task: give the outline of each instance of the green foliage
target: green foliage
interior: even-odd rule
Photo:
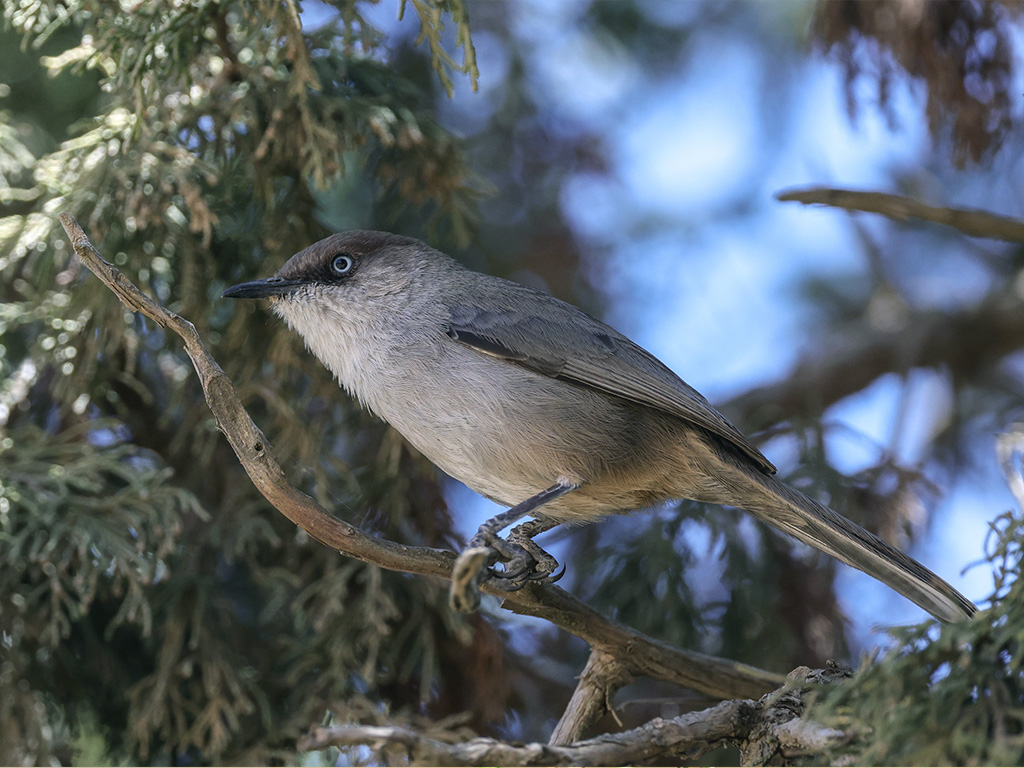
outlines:
[[[455,718],[476,732],[505,727],[538,734],[567,696],[565,633],[508,644],[484,616],[452,617],[441,584],[347,561],[295,530],[258,496],[217,431],[177,339],[131,315],[71,257],[54,214],[70,209],[103,252],[147,291],[195,323],[299,486],[360,527],[401,542],[450,548],[455,537],[436,471],[397,436],[351,404],[291,335],[260,310],[217,300],[224,286],[273,272],[289,254],[335,227],[370,227],[426,236],[442,249],[481,240],[461,258],[496,273],[529,270],[559,295],[600,312],[580,267],[598,265],[609,243],[580,244],[559,207],[567,180],[610,172],[609,147],[542,99],[530,44],[508,37],[506,78],[481,99],[475,144],[448,133],[432,115],[460,72],[475,86],[475,55],[463,0],[386,0],[421,24],[416,49],[393,53],[355,0],[326,3],[336,13],[321,26],[309,27],[296,1],[117,3],[96,1],[4,0],[0,50],[0,483],[0,762],[294,763],[296,736],[321,720],[421,723]],[[678,514],[612,521],[571,534],[578,547],[567,576],[604,611],[662,638],[782,670],[845,653],[830,567],[731,511],[685,506]],[[609,1],[580,12],[577,31],[616,42],[644,75],[680,66],[679,49],[693,34],[692,24],[663,24],[634,4]],[[857,494],[874,490],[872,477],[843,478],[827,466],[822,424],[778,427],[808,457],[807,484]],[[821,293],[836,324],[858,317],[868,288]],[[484,2],[474,22],[497,37],[511,19],[507,5]],[[732,18],[742,6],[721,6],[693,20]],[[489,186],[479,175],[495,180],[503,195],[477,209]],[[687,549],[695,538],[709,542],[706,553]],[[615,271],[595,276],[616,290]]]
[[[24,657],[45,661],[57,681],[61,667],[69,674],[80,663],[72,649],[82,644],[104,648],[120,630],[151,638],[155,622],[150,588],[171,577],[168,561],[176,550],[186,522],[208,517],[195,496],[170,482],[172,473],[154,454],[122,441],[117,424],[94,419],[52,436],[29,424],[5,431],[0,439],[0,564],[0,626],[4,630],[0,686],[13,694],[0,700],[0,721],[4,727],[4,762],[24,759],[26,734],[45,731],[50,714],[42,696],[25,685]],[[109,657],[109,648],[90,658],[91,663],[102,665],[101,657]],[[85,639],[80,634],[85,623],[95,635]]]
[[[14,200],[30,200],[33,196],[33,190],[24,188],[24,179],[35,158],[22,141],[22,130],[12,122],[9,113],[0,112],[0,203],[9,203]]]
[[[150,635],[153,617],[142,588],[166,576],[166,558],[175,548],[184,516],[189,512],[207,518],[195,496],[169,483],[171,472],[150,453],[117,441],[117,425],[96,420],[70,428],[53,437],[28,424],[8,433],[0,443],[0,559],[10,566],[0,574],[0,589],[10,602],[3,607],[13,612],[13,622],[29,633],[12,638],[54,647],[69,636],[73,624],[87,613],[103,583],[102,592],[125,595],[109,625],[108,634],[125,622],[138,624],[142,635]]]
[[[683,502],[640,526],[633,520],[609,520],[595,536],[600,542],[586,548],[586,571],[579,575],[578,587],[591,605],[621,622],[674,644],[778,670],[844,656],[847,651],[843,634],[843,618],[834,607],[832,594],[834,566],[822,556],[805,550],[740,510]],[[798,635],[810,616],[814,619],[813,634]]]
[[[416,41],[417,46],[426,40],[430,51],[432,67],[437,74],[448,96],[452,95],[453,85],[447,71],[449,69],[469,75],[474,90],[476,90],[478,73],[476,64],[475,51],[470,34],[468,13],[463,0],[442,0],[436,3],[429,0],[401,0],[399,18],[403,15],[408,3],[411,2],[420,20],[420,34]],[[445,50],[442,39],[444,13],[450,13],[456,26],[456,44],[464,50],[463,64],[457,64],[450,54]]]
[[[589,549],[589,568],[584,585],[589,588],[588,602],[617,620],[671,643],[690,648],[700,647],[707,628],[687,573],[695,564],[697,558],[680,544],[685,529],[693,527],[696,512],[699,519],[699,505],[684,505],[679,514],[659,515],[654,523],[639,528],[626,535],[611,535],[611,541]],[[637,595],[637,584],[645,585],[644,595]]]
[[[185,3],[5,2],[0,72],[20,75],[0,87],[11,108],[0,114],[0,458],[0,689],[1,763],[71,761],[77,753],[115,762],[292,762],[296,736],[358,692],[401,714],[443,700],[452,712],[468,709],[478,686],[471,669],[454,668],[476,655],[466,623],[448,613],[441,587],[343,560],[289,525],[258,496],[219,434],[178,341],[130,314],[69,255],[55,213],[72,210],[105,254],[157,298],[194,321],[291,468],[297,482],[356,522],[368,507],[382,535],[441,547],[452,541],[451,524],[434,469],[342,397],[336,385],[284,330],[247,308],[216,301],[224,285],[271,272],[295,249],[318,238],[355,195],[369,196],[363,226],[430,231],[449,242],[468,240],[475,225],[475,202],[484,188],[465,163],[463,146],[431,117],[434,86],[398,72],[356,2],[338,2],[331,22],[309,30],[296,2]],[[450,89],[452,71],[476,74],[466,12],[462,2],[413,2],[440,87]],[[443,21],[450,16],[465,58],[458,66],[441,45]],[[70,86],[80,111],[72,125],[54,99]]]
[[[993,606],[968,622],[941,626],[932,621],[905,629],[891,631],[895,646],[877,659],[869,660],[850,682],[822,692],[805,716],[857,734],[855,740],[830,757],[859,765],[1019,765],[1024,759],[1024,657],[1020,643],[1024,633],[1024,587],[1018,579],[1024,554],[1024,518],[1008,512],[993,522],[989,558],[996,568]]]

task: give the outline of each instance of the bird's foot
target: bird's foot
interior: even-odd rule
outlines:
[[[564,575],[565,569],[555,574],[558,564],[557,560],[533,541],[531,524],[527,523],[513,529],[506,540],[499,539],[491,544],[498,552],[502,566],[499,570],[493,562],[488,569],[489,583],[498,588],[507,591],[519,590],[529,582],[544,583],[552,583],[557,581]]]
[[[450,596],[450,605],[456,611],[466,613],[477,609],[480,603],[479,590],[481,581],[494,588],[507,592],[516,591],[531,583],[543,584],[556,582],[564,575],[565,569],[555,572],[558,567],[557,560],[538,546],[520,527],[511,532],[508,540],[492,535],[474,537],[467,548],[460,553],[453,568]]]
[[[487,569],[488,584],[496,586],[500,583],[506,591],[520,588],[530,582],[548,583],[557,580],[562,574],[552,575],[557,565],[556,561],[531,541],[532,537],[554,526],[556,522],[549,519],[536,519],[514,528],[508,540],[501,539],[497,533],[527,515],[534,514],[537,508],[579,488],[581,482],[560,478],[557,483],[483,523],[453,566],[449,598],[450,606],[458,612],[472,612],[480,603],[479,588],[484,569]],[[498,571],[493,568],[500,561],[506,565]]]
[[[469,546],[460,553],[453,567],[451,579],[449,598],[450,607],[455,611],[461,613],[469,613],[477,609],[480,603],[479,585],[482,571],[497,559],[495,550],[487,546]]]

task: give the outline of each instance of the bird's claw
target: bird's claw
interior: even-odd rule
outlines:
[[[512,573],[504,570],[496,572],[492,566],[488,574],[488,585],[507,592],[518,591],[530,583],[545,584],[553,584],[560,580],[566,572],[566,566],[563,564],[556,574],[540,570],[532,570],[529,566],[519,568],[516,572]]]
[[[531,541],[508,541],[495,536],[485,543],[475,538],[459,556],[453,568],[449,599],[450,606],[457,612],[467,613],[477,609],[480,603],[479,588],[482,578],[491,587],[506,592],[518,591],[530,583],[544,584],[555,583],[565,575],[565,565],[556,573],[557,561]],[[499,562],[504,563],[500,569],[495,567]]]

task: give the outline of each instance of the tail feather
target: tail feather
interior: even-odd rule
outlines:
[[[728,503],[744,508],[766,522],[805,543],[827,553],[883,582],[940,620],[954,622],[972,616],[977,610],[976,606],[940,577],[909,556],[889,545],[873,534],[786,484],[752,468],[733,466],[755,485],[748,483],[737,484],[747,489],[744,498]]]

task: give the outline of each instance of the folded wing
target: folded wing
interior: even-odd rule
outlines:
[[[452,307],[448,335],[455,341],[540,374],[665,412],[706,430],[724,440],[750,459],[762,471],[771,475],[776,469],[751,442],[703,397],[656,358],[621,334],[565,302],[513,283],[507,283],[499,311],[482,309],[469,300]]]

